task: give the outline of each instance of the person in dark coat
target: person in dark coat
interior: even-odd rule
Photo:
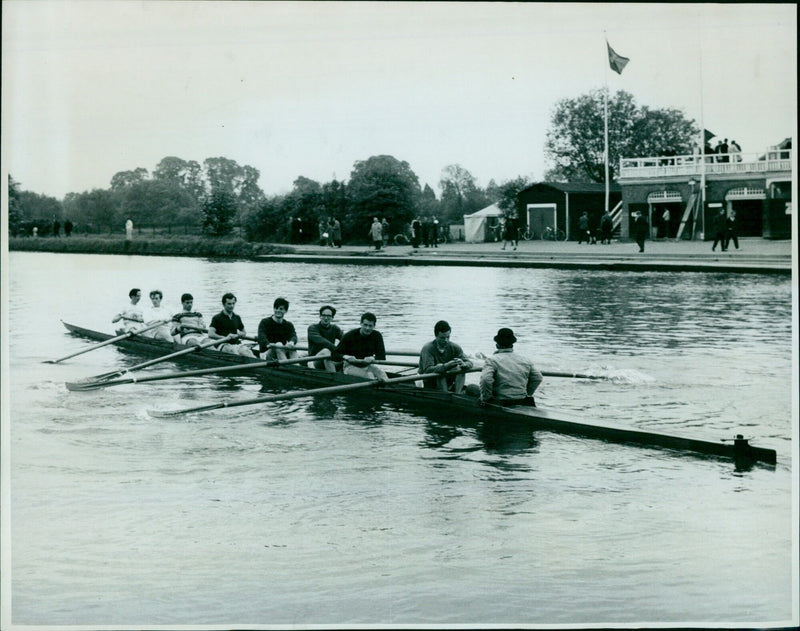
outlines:
[[[726,249],[732,240],[736,249],[739,249],[738,239],[735,228],[735,211],[732,210],[731,213],[726,216],[726,228],[724,249]]]
[[[613,230],[613,221],[609,212],[607,210],[603,215],[601,219],[600,225],[601,239],[601,244],[611,243],[612,236]]]
[[[585,238],[588,245],[589,241],[589,221],[588,214],[585,210],[580,216],[578,222],[578,244],[582,243]]]
[[[718,212],[713,218],[712,227],[714,234],[714,241],[712,247],[713,252],[716,248],[717,244],[719,243],[722,251],[727,251],[726,232],[727,226],[725,210],[720,208]]]
[[[65,222],[64,227],[64,232],[66,237],[70,237],[73,228],[73,224],[68,218]]]
[[[422,225],[419,218],[415,218],[411,224],[412,238],[412,242],[413,248],[417,249],[420,244],[422,233]]]
[[[53,226],[53,234],[56,238],[60,236],[60,222],[56,219],[54,219]]]
[[[645,252],[645,242],[648,231],[648,223],[642,214],[643,213],[637,211],[634,216],[633,235],[639,247],[639,252]]]

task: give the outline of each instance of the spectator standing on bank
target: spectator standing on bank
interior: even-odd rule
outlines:
[[[341,248],[342,243],[341,224],[335,217],[331,217],[328,222],[329,236],[329,246],[334,247]]]
[[[431,244],[434,248],[438,248],[439,236],[439,231],[440,225],[438,219],[433,218],[430,228],[430,238]]]
[[[319,245],[324,247],[328,244],[329,234],[327,231],[327,223],[324,218],[320,218],[318,225],[319,239]]]
[[[735,227],[736,212],[732,209],[726,217],[726,227],[724,248],[726,251],[731,240],[732,240],[737,250],[739,249],[738,238]]]
[[[594,213],[588,217],[588,222],[589,240],[589,244],[596,244],[597,240],[598,225],[598,221],[596,216]]]
[[[56,238],[60,236],[60,223],[57,218],[54,218],[53,225],[53,234]]]
[[[133,237],[133,224],[132,219],[128,218],[125,224],[126,235],[125,248],[126,251],[130,249]]]
[[[73,225],[69,218],[65,221],[64,228],[64,232],[66,237],[70,237],[73,227]]]
[[[601,219],[600,225],[601,239],[601,244],[611,243],[612,234],[613,230],[613,221],[609,212],[605,211]]]
[[[727,138],[726,137],[718,147],[718,152],[720,155],[719,162],[726,163],[729,161],[728,151],[729,149]]]
[[[377,217],[374,217],[373,222],[369,230],[369,234],[374,245],[376,251],[381,249],[382,241],[382,226],[380,222]]]
[[[414,249],[418,248],[420,244],[422,234],[422,225],[419,216],[413,219],[411,225],[412,241],[412,245]]]
[[[385,249],[388,243],[389,235],[389,224],[388,220],[384,217],[381,222],[382,236],[382,240],[383,246]]]
[[[639,252],[645,252],[645,241],[647,237],[648,229],[648,223],[640,211],[636,211],[634,215],[634,222],[633,229],[634,237],[639,248]]]
[[[510,243],[514,251],[517,249],[516,238],[516,223],[513,216],[510,216],[505,219],[503,235],[504,242],[503,243],[502,250],[506,250],[506,244]]]
[[[670,238],[671,230],[671,224],[670,226],[671,218],[670,210],[666,207],[662,215],[662,236],[668,239]]]
[[[588,214],[585,210],[579,218],[578,223],[578,244],[582,244],[583,240],[586,239],[588,245],[589,241],[589,223]]]
[[[726,231],[727,227],[725,210],[721,207],[713,219],[712,226],[714,233],[714,241],[712,247],[712,251],[714,251],[718,243],[720,244],[722,251],[727,251]]]

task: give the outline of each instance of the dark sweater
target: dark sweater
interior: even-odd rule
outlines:
[[[336,348],[333,353],[333,358],[338,361],[342,360],[343,356],[348,355],[361,359],[371,356],[379,360],[386,360],[386,355],[383,338],[379,331],[373,330],[368,336],[361,335],[360,328],[356,328],[346,333]]]

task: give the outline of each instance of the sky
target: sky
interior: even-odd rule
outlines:
[[[93,0],[2,1],[2,169],[28,190],[62,199],[66,193],[109,187],[113,174],[143,166],[150,173],[164,156],[199,161],[220,155],[260,170],[260,186],[268,196],[288,192],[299,175],[323,182],[348,179],[355,162],[386,153],[407,162],[421,181],[437,191],[443,167],[456,163],[470,171],[481,187],[523,175],[540,182],[548,168],[543,147],[555,103],[604,87],[631,92],[638,105],[675,108],[719,136],[737,140],[744,153],[758,152],[796,133],[796,6],[792,4],[683,4],[260,2],[192,2]],[[609,70],[605,41],[631,61],[620,76]]]

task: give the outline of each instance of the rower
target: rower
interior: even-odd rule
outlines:
[[[151,306],[143,308],[143,316],[145,325],[148,326],[154,324],[159,321],[164,321],[163,325],[154,328],[142,333],[143,336],[150,337],[158,340],[172,342],[173,339],[168,322],[172,319],[166,308],[162,306],[163,293],[157,289],[150,292]]]
[[[208,338],[213,339],[220,339],[232,335],[238,336],[218,346],[219,350],[248,357],[255,358],[254,354],[248,347],[241,344],[239,338],[246,335],[243,323],[239,315],[234,312],[237,299],[233,293],[227,292],[222,297],[223,310],[212,318],[208,331]]]
[[[380,332],[375,330],[376,316],[370,312],[366,312],[361,316],[360,327],[349,331],[345,334],[333,352],[332,357],[334,361],[344,361],[343,374],[362,377],[375,380],[387,381],[388,377],[382,369],[373,362],[377,360],[386,360],[386,355],[383,338]]]
[[[141,290],[138,288],[132,288],[129,292],[130,303],[123,308],[119,313],[113,317],[112,324],[122,320],[122,324],[117,327],[116,332],[118,335],[124,333],[140,328],[144,321],[142,307],[138,305],[141,298]]]
[[[336,372],[336,365],[330,358],[337,342],[342,340],[343,332],[339,326],[333,323],[336,310],[333,306],[325,305],[319,309],[320,319],[319,323],[310,325],[307,330],[308,350],[309,356],[327,358],[313,362],[314,368],[331,372]]]
[[[204,333],[206,329],[202,314],[198,312],[193,311],[193,296],[189,293],[184,293],[181,297],[182,311],[176,314],[172,318],[172,324],[171,333],[175,342],[190,346],[199,346],[202,342],[204,338]]]
[[[441,320],[434,325],[435,339],[424,345],[420,352],[419,374],[436,373],[442,373],[442,377],[435,380],[431,379],[424,380],[424,388],[433,389],[460,394],[464,389],[466,375],[463,371],[456,374],[444,374],[445,372],[456,369],[466,370],[472,367],[472,362],[467,358],[459,345],[450,341],[451,328],[448,322]]]
[[[289,301],[279,296],[274,302],[273,307],[273,315],[261,320],[258,327],[258,339],[260,355],[263,359],[276,360],[284,360],[296,357],[298,352],[294,348],[297,342],[297,338],[294,325],[284,317],[289,308]],[[273,345],[280,345],[279,348]]]
[[[535,406],[533,394],[543,379],[542,375],[534,366],[530,360],[513,352],[513,345],[517,340],[511,328],[500,328],[494,339],[497,349],[493,355],[486,358],[480,377],[480,404],[492,403],[505,406],[514,405],[524,405]]]

